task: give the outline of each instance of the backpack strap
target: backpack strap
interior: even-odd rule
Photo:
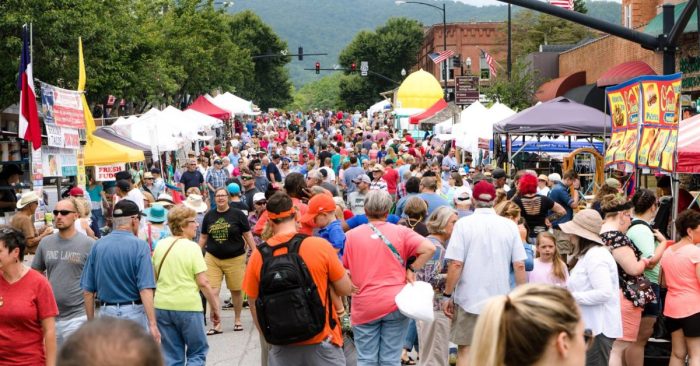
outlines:
[[[634,221],[633,219],[630,225],[630,228],[636,225],[643,225],[647,227],[648,227],[653,233],[654,229],[650,224],[643,220],[639,219],[635,219]]]

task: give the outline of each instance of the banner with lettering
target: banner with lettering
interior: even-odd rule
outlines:
[[[634,164],[636,159],[636,145],[638,129],[640,118],[640,86],[639,82],[628,82],[606,89],[607,96],[612,114],[612,130],[611,141],[605,155],[605,162],[606,166],[618,163],[623,163]]]
[[[606,152],[606,167],[616,163],[621,163],[668,172],[673,171],[673,159],[677,138],[678,121],[680,110],[680,91],[682,74],[678,73],[673,75],[653,76],[642,76],[606,90],[612,113],[612,134],[610,146]]]
[[[41,83],[41,94],[42,114],[46,125],[53,125],[77,129],[85,128],[85,122],[83,110],[83,106],[80,92],[71,90],[64,89],[45,83]]]
[[[60,127],[53,125],[46,124],[46,127],[48,146],[63,148],[78,149],[80,146],[80,141],[79,130],[71,128]]]
[[[118,164],[120,163],[115,164],[102,166],[95,166],[95,173],[96,181],[114,181],[116,173],[125,169],[125,164]]]

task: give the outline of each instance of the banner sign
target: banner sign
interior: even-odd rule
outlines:
[[[115,175],[117,172],[125,170],[125,164],[121,164],[116,164],[101,166],[95,166],[96,181],[115,181]]]
[[[46,124],[46,129],[48,140],[48,146],[54,147],[76,149],[80,148],[80,141],[79,130],[70,128],[59,127],[54,125],[50,125]]]
[[[45,83],[41,83],[41,95],[42,113],[44,117],[44,121],[46,125],[53,125],[77,129],[85,128],[85,122],[80,92],[76,91],[59,88]]]
[[[680,98],[681,73],[672,75],[656,76],[642,76],[631,80],[625,83],[605,89],[612,114],[612,131],[611,142],[605,155],[605,161],[606,167],[618,163],[668,172],[673,171],[673,158],[677,140],[678,121],[680,116],[679,104]]]
[[[41,155],[42,157],[42,169],[44,177],[73,176],[77,176],[77,163],[76,150],[70,149],[51,147],[42,147]]]

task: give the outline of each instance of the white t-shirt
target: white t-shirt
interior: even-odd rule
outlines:
[[[139,189],[135,188],[131,189],[133,190],[130,190],[124,199],[127,199],[132,201],[136,203],[139,208],[139,210],[143,212],[144,208],[144,197],[142,193]]]
[[[513,221],[500,216],[491,208],[477,208],[472,215],[459,219],[455,226],[445,255],[446,259],[459,261],[463,263],[463,269],[453,296],[454,301],[467,312],[473,314],[480,314],[482,306],[493,296],[504,295],[510,292],[510,270],[512,263],[525,261],[527,257],[517,226]]]
[[[606,337],[617,338],[623,336],[620,306],[620,294],[616,262],[608,249],[601,245],[588,250],[571,271],[566,286],[580,307],[585,327],[591,329],[594,336],[603,333]]]
[[[327,172],[327,176],[325,177],[324,181],[330,183],[335,183],[335,173],[333,169],[328,167],[324,167],[326,166],[319,168],[319,170],[324,170]]]
[[[366,194],[362,194],[358,191],[354,191],[348,195],[347,201],[348,207],[354,215],[364,215],[365,213],[364,206]]]

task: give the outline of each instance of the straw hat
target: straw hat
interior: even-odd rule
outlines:
[[[166,193],[161,193],[156,201],[151,204],[154,205],[161,205],[167,207],[172,206],[175,204],[171,195]]]
[[[26,206],[39,200],[39,197],[36,192],[32,191],[23,194],[22,195],[20,199],[16,204],[17,209],[21,209]]]
[[[187,198],[183,203],[185,206],[194,210],[198,213],[202,213],[206,211],[207,210],[207,206],[203,199],[201,195],[194,194],[190,194]]]
[[[602,245],[604,244],[600,236],[600,232],[603,221],[599,213],[592,209],[584,209],[575,214],[572,220],[568,222],[559,225],[559,227],[564,233],[578,236],[592,241]]]

